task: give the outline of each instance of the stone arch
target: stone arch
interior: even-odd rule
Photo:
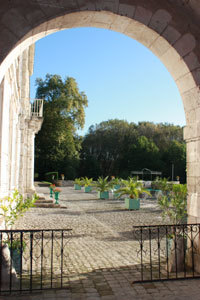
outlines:
[[[66,5],[62,0],[58,6],[57,1],[51,1],[51,5],[42,0],[38,1],[29,0],[31,5],[27,6],[23,1],[24,5],[18,6],[14,4],[11,8],[6,7],[2,19],[2,28],[0,28],[0,45],[2,49],[0,59],[0,83],[3,78],[6,71],[13,60],[29,46],[48,34],[67,28],[94,26],[92,27],[105,28],[117,31],[137,40],[151,50],[160,59],[170,72],[178,87],[183,101],[187,125],[185,129],[184,135],[187,142],[187,177],[189,196],[188,207],[191,220],[197,221],[200,216],[200,161],[199,157],[200,149],[200,126],[199,122],[200,110],[199,83],[200,85],[200,65],[199,61],[200,57],[200,42],[198,42],[199,29],[197,25],[197,17],[194,12],[188,12],[188,8],[185,4],[181,6],[181,11],[178,1],[174,1],[174,6],[162,1],[153,0],[149,1],[144,0],[122,1],[113,0],[109,1],[94,1],[79,0],[75,2],[70,0]]]

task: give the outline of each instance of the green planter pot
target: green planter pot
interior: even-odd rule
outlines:
[[[53,188],[49,187],[50,191],[50,197],[53,198]]]
[[[88,193],[92,191],[92,187],[90,186],[88,186],[84,188],[85,193]]]
[[[131,210],[139,210],[140,208],[140,199],[137,199],[125,198],[125,208]]]
[[[59,193],[61,192],[54,192],[56,202],[55,200],[55,204],[59,204]]]
[[[78,184],[74,184],[74,189],[77,190],[81,190],[81,186]]]
[[[98,192],[98,198],[101,199],[109,199],[109,191],[106,191],[102,192]]]

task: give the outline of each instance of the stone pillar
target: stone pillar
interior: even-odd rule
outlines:
[[[184,130],[184,137],[186,141],[187,149],[187,178],[188,200],[187,204],[188,220],[188,224],[200,223],[200,134],[199,136],[200,128],[200,123],[198,122],[193,124],[187,125]],[[191,268],[194,262],[194,267],[197,272],[200,272],[200,239],[199,226],[193,228],[193,233],[188,226],[188,239],[187,244],[188,242],[187,259],[187,265]],[[191,237],[194,241],[193,245],[194,247],[192,251],[191,244]]]
[[[200,123],[196,123],[198,124],[194,124],[186,126],[184,130],[184,138],[186,142],[187,148],[187,177],[188,199],[188,204],[187,208],[188,214],[188,223],[195,223],[200,222],[200,135],[198,135],[198,131],[200,130]]]
[[[35,192],[34,181],[34,162],[35,142],[35,135],[37,134],[41,127],[43,119],[41,118],[36,118],[32,117],[30,120],[26,120],[27,124],[27,132],[26,130],[27,137],[26,135],[27,143],[26,163],[26,184],[24,193],[29,194],[29,195],[34,193]]]
[[[25,135],[26,130],[25,125],[25,120],[23,116],[20,117],[19,126],[19,146],[20,150],[19,161],[19,175],[18,180],[19,192],[22,194],[24,194],[25,186],[26,171],[25,158],[27,150],[26,139],[25,140],[26,134]]]
[[[9,170],[10,172],[9,161],[9,150],[10,124],[10,93],[11,95],[10,87],[7,80],[4,77],[4,80],[1,85],[1,98],[0,109],[1,113],[0,126],[0,197],[4,197],[4,196],[8,195],[10,180],[10,175]]]

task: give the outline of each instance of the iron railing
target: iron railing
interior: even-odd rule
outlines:
[[[171,280],[196,278],[200,278],[200,266],[199,262],[200,244],[200,224],[184,224],[180,225],[169,225],[147,226],[133,226],[133,237],[137,244],[135,250],[138,261],[138,273],[140,278],[135,277],[134,283],[141,282]]]
[[[31,117],[43,117],[43,99],[34,99],[33,103],[32,101],[31,104]]]
[[[71,237],[71,229],[59,230],[0,230],[0,293],[2,294],[14,292],[19,292],[60,288],[64,288],[67,283],[67,277],[69,269],[68,251],[67,244]]]

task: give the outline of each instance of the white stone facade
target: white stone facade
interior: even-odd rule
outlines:
[[[31,106],[29,98],[30,86],[30,77],[33,71],[34,51],[34,44],[28,48],[15,60],[6,73],[0,85],[0,96],[1,100],[0,105],[0,198],[11,194],[16,189],[25,196],[34,192],[34,142],[35,134],[40,130],[42,122],[42,117],[35,117],[31,115]]]

